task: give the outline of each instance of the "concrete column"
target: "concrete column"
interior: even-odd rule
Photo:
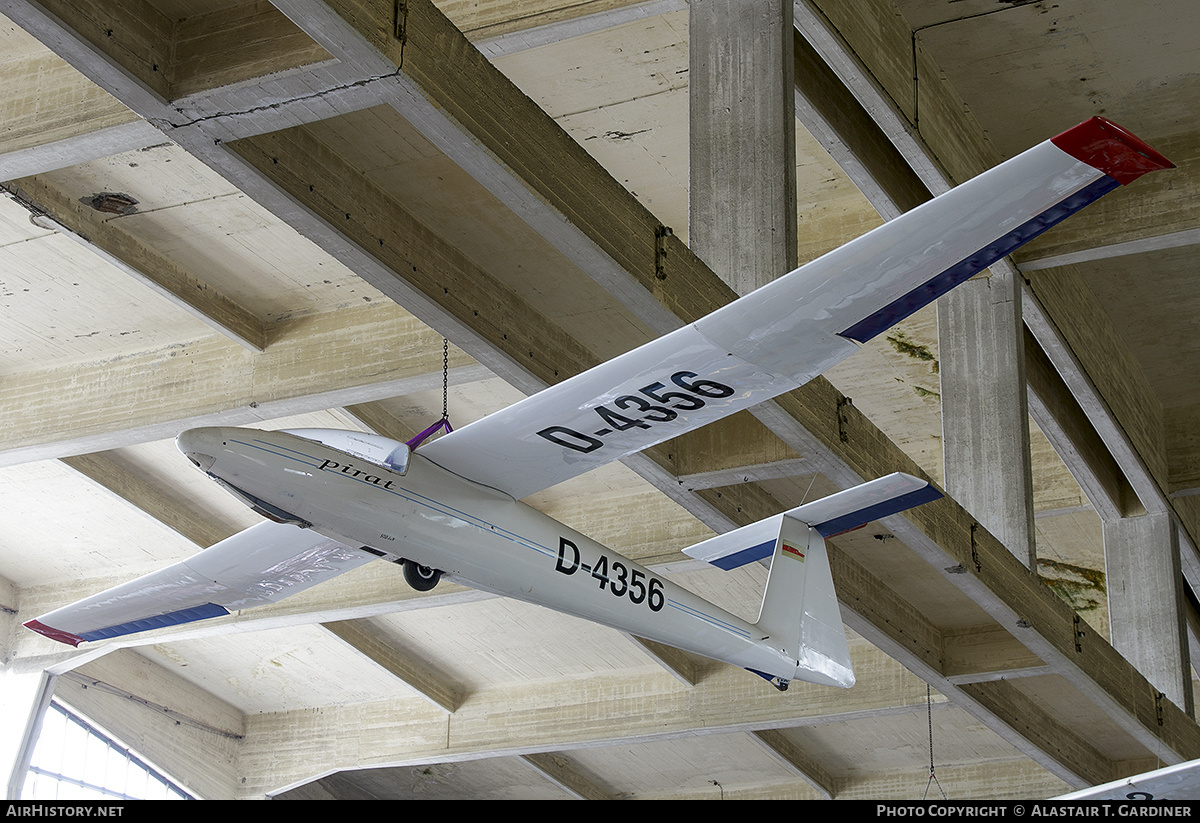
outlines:
[[[796,177],[792,0],[694,0],[689,4],[690,76],[690,188],[689,247],[741,295],[796,268]]]
[[[1111,644],[1170,700],[1189,714],[1194,714],[1186,630],[1181,604],[1183,596],[1177,532],[1169,513],[1156,513],[1105,522],[1103,528]]]
[[[1004,272],[966,282],[938,301],[939,364],[943,427],[944,480],[945,490],[1030,569],[1036,567],[1023,330],[1020,305],[1020,282],[1015,272]]]

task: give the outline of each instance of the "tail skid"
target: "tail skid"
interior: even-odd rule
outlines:
[[[943,496],[930,483],[898,472],[707,540],[684,551],[726,570],[771,556],[771,563],[757,626],[766,634],[763,643],[798,663],[792,679],[847,688],[856,682],[833,582],[825,538]],[[752,669],[781,690],[787,689],[789,678]]]

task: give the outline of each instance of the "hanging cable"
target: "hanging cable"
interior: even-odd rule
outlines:
[[[449,422],[448,415],[448,339],[443,337],[443,391],[442,420],[446,421],[448,427]]]
[[[931,692],[930,686],[927,683],[927,706],[928,728],[929,754],[929,776],[923,797],[924,800],[928,795],[930,785],[936,784],[939,792],[943,800],[948,799],[936,777],[935,772],[933,748],[933,736],[932,715]]]
[[[444,430],[447,434],[453,431],[448,415],[448,349],[449,343],[447,338],[443,338],[442,375],[442,415],[440,420],[425,429],[406,443],[409,448],[414,450],[426,440],[438,432]]]

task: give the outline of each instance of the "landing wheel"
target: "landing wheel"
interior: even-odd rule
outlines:
[[[424,592],[431,590],[436,586],[440,579],[442,571],[418,564],[406,558],[403,562],[403,571],[406,582],[415,590]]]

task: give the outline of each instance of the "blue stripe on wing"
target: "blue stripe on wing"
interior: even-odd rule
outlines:
[[[771,556],[774,550],[777,540],[774,536],[771,540],[747,548],[729,555],[711,560],[712,564],[724,570],[730,570],[755,561]]]
[[[111,626],[78,634],[82,640],[93,641],[119,636],[216,617],[228,615],[228,610],[216,604],[208,603],[202,605]]]
[[[845,330],[839,336],[864,343],[895,325],[1050,228],[1120,185],[1116,179],[1104,176],[963,260],[931,278],[921,285]]]
[[[921,489],[851,512],[821,523],[809,524],[824,537],[829,537],[849,531],[886,516],[941,498],[944,495],[931,485]]]

